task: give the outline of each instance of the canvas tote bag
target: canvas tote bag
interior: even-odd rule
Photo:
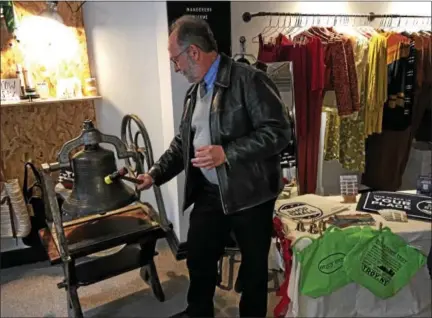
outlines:
[[[343,230],[333,226],[330,226],[319,239],[315,239],[312,244],[307,247],[297,255],[300,261],[303,275],[301,275],[300,282],[301,293],[310,297],[315,298],[328,295],[350,283],[353,280],[347,275],[343,265],[345,260],[345,256],[354,248],[360,237],[370,237],[375,235],[375,231],[368,227],[363,229],[360,227],[354,227]]]
[[[351,279],[369,290],[376,296],[382,299],[386,299],[391,297],[398,293],[400,289],[409,284],[411,279],[426,263],[426,257],[420,251],[406,243],[399,235],[394,234],[387,226],[376,235],[372,237],[362,237],[351,251],[347,255],[345,259],[344,266],[346,273]]]

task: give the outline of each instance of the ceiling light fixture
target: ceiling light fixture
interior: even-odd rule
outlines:
[[[51,19],[52,19],[62,24],[64,24],[64,20],[63,19],[58,12],[58,1],[46,1],[47,5],[47,7],[39,16]]]

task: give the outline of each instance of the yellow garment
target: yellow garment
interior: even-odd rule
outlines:
[[[360,101],[360,109],[358,113],[351,116],[338,116],[336,98],[333,91],[326,92],[323,103],[323,109],[327,114],[324,149],[324,160],[329,161],[336,160],[341,164],[343,168],[352,171],[363,172],[365,168],[365,141],[366,137],[365,132],[364,114],[366,97],[365,91],[366,83],[368,55],[368,41],[364,38],[350,38],[354,43],[354,54]]]
[[[398,33],[394,32],[385,32],[382,34],[386,37],[387,43],[387,65],[388,65],[404,57],[408,57],[409,53],[409,48],[410,42],[409,38],[403,36]]]
[[[365,131],[367,136],[376,133],[382,133],[382,121],[384,104],[387,98],[387,87],[388,83],[387,76],[387,41],[385,36],[378,34],[374,34],[369,41],[369,46],[367,70],[366,100],[365,115]]]

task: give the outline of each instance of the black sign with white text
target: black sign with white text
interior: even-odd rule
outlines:
[[[393,209],[407,212],[407,217],[410,218],[419,220],[432,222],[432,200],[430,197],[421,195],[396,192],[375,191],[373,192],[363,193],[357,206],[357,210],[372,213],[378,213],[379,210],[386,209]]]
[[[167,7],[168,23],[170,25],[177,19],[184,15],[195,15],[202,19],[207,21],[211,28],[218,46],[219,52],[222,52],[229,56],[232,54],[231,49],[231,6],[229,1],[167,1]]]
[[[323,211],[319,208],[306,203],[298,202],[294,202],[285,204],[279,207],[278,212],[291,218],[297,220],[307,220],[316,219],[323,216]]]

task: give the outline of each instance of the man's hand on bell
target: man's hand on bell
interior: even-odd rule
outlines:
[[[152,177],[148,174],[147,173],[145,174],[141,174],[137,176],[138,181],[139,180],[142,180],[142,183],[137,185],[137,189],[141,191],[149,189],[153,185],[154,181]]]

